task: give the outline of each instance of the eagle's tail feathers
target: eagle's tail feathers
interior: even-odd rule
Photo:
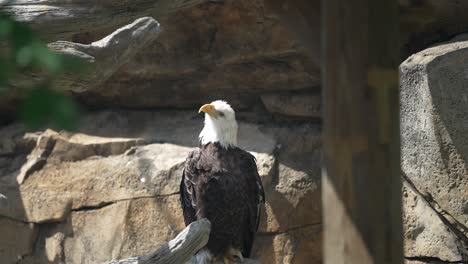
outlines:
[[[208,249],[204,248],[206,249],[202,249],[196,253],[195,257],[197,261],[197,263],[202,264],[207,264],[211,263],[213,257],[211,253]]]
[[[228,253],[228,258],[232,260],[240,260],[240,262],[243,262],[244,259],[241,251],[232,247],[230,247]]]

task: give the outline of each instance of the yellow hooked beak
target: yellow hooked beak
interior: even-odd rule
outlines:
[[[199,113],[204,112],[213,117],[217,117],[218,115],[217,111],[216,111],[214,106],[211,104],[207,104],[203,105],[199,110]]]

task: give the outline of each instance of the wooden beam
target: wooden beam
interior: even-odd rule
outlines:
[[[402,263],[401,192],[400,168],[398,73],[398,39],[397,0],[323,0],[322,5],[322,74],[324,113],[323,141],[324,149],[324,160],[322,181],[324,226],[324,264],[356,263],[360,264],[371,263],[381,264],[390,263]]]

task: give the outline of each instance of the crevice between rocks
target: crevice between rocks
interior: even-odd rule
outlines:
[[[284,234],[295,231],[308,228],[311,227],[317,227],[322,225],[322,222],[318,222],[316,223],[306,224],[304,225],[293,227],[283,231],[271,232],[257,232],[257,235],[264,236],[274,236]]]
[[[271,188],[275,189],[278,185],[279,183],[279,163],[280,165],[279,159],[279,155],[281,146],[277,144],[273,150],[273,152],[272,154],[274,159],[272,169],[271,169],[269,177],[271,177],[271,185],[270,183]]]
[[[427,204],[436,214],[439,218],[449,229],[462,243],[466,249],[468,246],[468,228],[463,225],[463,224],[459,222],[451,215],[446,211],[442,209],[438,203],[434,200],[430,194],[424,195],[419,191],[415,185],[411,180],[406,174],[405,172],[401,171],[402,178],[404,183],[406,182],[408,187],[414,192],[418,195],[423,198],[423,199]],[[467,261],[462,263],[468,263]],[[458,263],[457,261],[453,263]]]
[[[18,183],[21,184],[31,175],[36,172],[42,169],[46,164],[48,158],[52,152],[55,146],[56,142],[57,141],[50,137],[42,137],[40,136],[37,140],[36,146],[31,152],[28,156],[26,162],[20,170],[20,172],[17,178]]]
[[[38,224],[38,223],[26,221],[19,219],[15,218],[5,215],[0,215],[0,218],[4,218],[11,221],[18,223],[27,224],[25,225],[30,224]]]
[[[98,210],[117,203],[121,202],[137,200],[141,199],[158,198],[168,197],[172,196],[177,195],[180,193],[178,192],[174,193],[173,193],[161,195],[152,195],[135,197],[131,198],[121,199],[110,201],[100,203],[96,205],[89,205],[71,209],[71,212],[75,212],[88,211]]]
[[[161,195],[152,195],[135,197],[131,198],[121,199],[110,201],[102,202],[98,204],[94,205],[89,205],[76,208],[72,208],[69,212],[91,211],[98,210],[117,203],[122,202],[136,200],[140,199],[161,198],[168,197],[179,194],[179,192],[175,192],[177,193],[173,193]],[[38,222],[32,222],[19,219],[15,218],[5,215],[0,215],[0,218],[4,218],[18,223],[29,224],[39,225],[44,224],[50,224],[63,222],[69,215],[69,213],[60,219],[54,219]]]
[[[421,256],[416,256],[410,257],[407,256],[403,257],[407,260],[412,261],[417,261],[425,263],[434,264],[444,264],[442,263],[451,264],[459,263],[463,264],[468,263],[468,260],[449,261],[440,259],[440,258],[435,257]]]

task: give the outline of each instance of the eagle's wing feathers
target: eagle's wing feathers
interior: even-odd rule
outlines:
[[[257,207],[256,224],[255,231],[257,231],[259,226],[260,220],[260,211],[265,202],[265,194],[263,186],[262,181],[258,172],[256,161],[255,157],[251,156],[253,157],[253,165],[252,172],[255,176],[256,180],[257,194],[258,199],[257,203]]]
[[[207,217],[212,223],[212,231],[207,246],[216,253],[222,252],[222,250],[230,240],[226,240],[226,236],[233,239],[242,238],[239,242],[232,242],[241,250],[244,257],[250,256],[255,234],[259,226],[260,218],[260,210],[265,200],[264,190],[257,169],[255,158],[248,152],[238,148],[226,150],[216,145],[209,145],[196,149],[190,153],[186,161],[180,186],[180,196],[186,226],[200,217]]]
[[[196,214],[197,214],[197,206],[196,183],[196,179],[198,175],[196,164],[198,161],[200,154],[200,150],[197,148],[190,153],[185,163],[185,165],[180,186],[180,198],[181,204],[183,208],[184,221],[186,225],[190,224],[192,222],[197,220]]]
[[[258,229],[260,221],[260,211],[265,201],[265,196],[263,187],[261,179],[258,173],[255,157],[249,153],[245,151],[246,155],[244,157],[245,162],[243,163],[245,167],[245,171],[242,172],[248,176],[248,183],[251,188],[255,196],[255,203],[249,203],[249,217],[250,221],[249,228],[249,234],[245,237],[247,238],[244,243],[244,248],[243,252],[247,258],[250,254],[250,253],[254,239],[256,233]]]

